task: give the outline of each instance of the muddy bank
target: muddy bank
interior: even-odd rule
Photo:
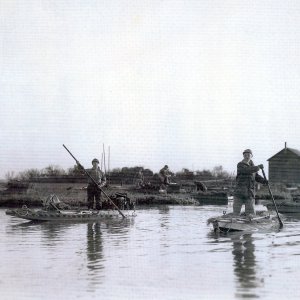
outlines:
[[[63,202],[73,207],[86,207],[87,197],[86,185],[79,183],[29,183],[27,184],[21,183],[19,184],[11,185],[1,189],[0,194],[0,207],[20,207],[25,204],[29,207],[37,207],[42,205],[42,200],[47,198],[49,195],[54,194]],[[126,193],[129,198],[135,202],[136,206],[143,205],[157,205],[161,204],[166,205],[193,205],[199,203],[186,194],[182,194],[176,193],[160,194],[156,192],[143,192],[138,190],[134,190],[133,187],[128,185],[129,186],[110,186],[103,189],[108,196],[112,196],[116,193]],[[105,200],[106,198],[103,194],[101,199]]]

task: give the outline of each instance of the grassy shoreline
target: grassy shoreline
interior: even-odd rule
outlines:
[[[42,200],[47,198],[49,195],[54,194],[63,202],[73,207],[86,207],[87,197],[86,185],[79,183],[32,183],[25,189],[8,189],[0,191],[0,207],[21,207],[22,205],[26,205],[30,207],[37,207],[42,205]],[[134,190],[132,186],[110,186],[102,190],[109,196],[113,195],[116,193],[126,193],[128,197],[136,203],[136,206],[145,205],[158,205],[162,204],[177,205],[194,205],[198,203],[197,201],[193,199],[187,194],[162,194],[150,192],[142,192],[138,190]],[[106,197],[102,194],[103,201]]]
[[[86,208],[87,198],[86,183],[32,183],[18,182],[14,185],[8,185],[4,183],[1,183],[0,188],[0,207],[19,207],[26,205],[29,207],[40,207],[42,204],[42,200],[47,198],[49,195],[54,194],[63,202],[73,207],[79,207]],[[103,189],[108,196],[112,196],[116,193],[126,193],[129,198],[136,203],[136,206],[151,205],[196,205],[200,204],[197,200],[193,199],[189,193],[173,193],[161,194],[153,190],[138,190],[132,185],[111,185]],[[275,186],[270,189],[272,189],[275,200],[292,200],[292,194],[288,192],[282,187]],[[257,199],[271,201],[270,195],[266,186],[262,186],[257,193]],[[102,199],[105,200],[106,198],[102,193]]]

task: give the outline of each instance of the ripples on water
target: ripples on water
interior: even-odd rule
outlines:
[[[239,299],[246,298],[279,299],[288,298],[297,300],[300,296],[300,290],[298,286],[300,245],[299,216],[288,216],[284,221],[285,225],[282,231],[246,234],[237,233],[225,235],[215,235],[210,227],[206,225],[206,220],[211,217],[222,214],[223,207],[207,206],[190,207],[180,206],[173,206],[137,210],[137,217],[122,221],[79,223],[33,223],[6,216],[4,210],[0,210],[1,222],[1,250],[0,285],[1,299],[95,299],[101,297],[105,299]]]

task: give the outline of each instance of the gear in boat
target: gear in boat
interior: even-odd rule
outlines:
[[[278,227],[279,225],[277,216],[266,211],[257,211],[255,216],[242,214],[238,216],[231,213],[216,217],[213,217],[207,220],[207,225],[212,224],[213,226],[214,232],[224,232],[226,233],[232,231],[249,231],[253,232],[254,231],[274,229]]]

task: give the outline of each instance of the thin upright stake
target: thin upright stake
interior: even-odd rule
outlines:
[[[108,184],[110,184],[110,146],[108,146]]]
[[[125,217],[125,216],[120,210],[118,207],[111,199],[103,190],[100,186],[90,174],[83,168],[84,173],[90,178],[93,182],[107,198],[109,200],[122,216],[124,219]],[[73,154],[69,151],[67,147],[63,144],[63,146],[67,151],[73,158],[76,161],[77,165],[81,166],[80,162],[75,158]]]
[[[103,142],[103,159],[104,165],[103,163],[104,169],[104,173],[106,176],[106,164],[105,159],[106,161],[105,154],[105,147]]]
[[[274,199],[273,195],[270,188],[269,182],[267,180],[265,173],[263,168],[262,167],[262,171],[264,179],[269,183],[267,183],[267,184],[270,195],[274,205],[275,209],[278,219],[280,226],[281,229],[283,227],[283,223],[281,219],[280,218],[278,211],[277,206]]]
[[[103,171],[103,153],[102,151],[101,160],[101,171]]]

